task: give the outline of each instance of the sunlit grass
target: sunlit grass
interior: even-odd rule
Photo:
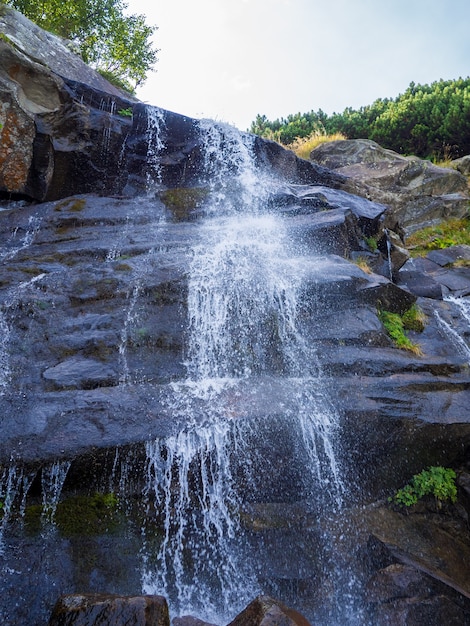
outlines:
[[[412,234],[406,239],[406,245],[412,256],[419,256],[431,250],[442,249],[457,245],[470,245],[470,216],[458,219],[451,219],[436,226],[427,227]]]
[[[303,159],[309,160],[311,151],[321,144],[336,141],[348,139],[341,133],[337,133],[329,135],[319,131],[315,131],[307,137],[303,138],[298,138],[292,143],[287,146],[290,149],[299,157]]]
[[[368,261],[365,257],[361,256],[358,256],[354,261],[355,265],[356,265],[363,271],[368,274],[372,274],[372,269],[371,269]]]

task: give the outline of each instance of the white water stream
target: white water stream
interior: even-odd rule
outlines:
[[[456,330],[450,322],[446,320],[435,310],[435,317],[446,335],[454,345],[459,353],[470,362],[470,334],[466,338]],[[443,299],[450,304],[457,317],[463,322],[465,328],[469,329],[466,333],[470,333],[470,301],[468,297],[457,297],[450,295]]]
[[[219,623],[230,618],[261,590],[244,538],[240,515],[246,495],[235,474],[242,458],[247,490],[257,482],[258,463],[270,463],[255,450],[249,450],[257,430],[265,429],[270,413],[282,411],[282,420],[290,434],[291,464],[301,466],[306,495],[315,499],[318,492],[329,493],[331,506],[340,507],[343,488],[334,443],[339,430],[338,417],[324,389],[314,349],[302,334],[297,310],[305,275],[303,257],[292,247],[282,218],[267,211],[267,181],[260,178],[254,166],[252,139],[229,127],[200,123],[205,145],[211,201],[198,228],[198,239],[193,248],[188,279],[188,332],[186,356],[187,381],[174,385],[168,401],[175,416],[183,417],[188,426],[172,438],[147,443],[147,494],[149,516],[153,510],[163,517],[164,535],[156,555],[151,552],[152,537],[147,536],[143,553],[143,591],[165,595],[176,614],[194,613]],[[284,392],[282,403],[263,397],[264,414],[260,423],[238,409],[238,400],[247,392],[257,397],[261,388],[269,392],[270,384],[281,384]]]

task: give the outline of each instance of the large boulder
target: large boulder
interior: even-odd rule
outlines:
[[[313,150],[309,156],[312,161],[343,175],[348,179],[343,188],[349,191],[389,206],[391,210],[387,217],[387,225],[394,226],[398,222],[407,234],[422,227],[437,223],[451,217],[461,217],[467,214],[469,199],[467,178],[454,169],[437,167],[430,162],[413,157],[407,157],[383,148],[373,141],[364,139],[325,142]]]
[[[451,163],[451,167],[452,167],[467,177],[470,176],[470,155],[466,155],[458,159],[453,160]]]
[[[375,624],[405,623],[411,626],[421,626],[427,624],[452,623],[459,624],[467,623],[470,613],[469,561],[470,557],[469,537],[466,519],[456,514],[451,516],[449,510],[439,513],[427,512],[424,504],[417,504],[411,512],[399,512],[383,506],[364,509],[362,523],[366,533],[370,533],[369,549],[378,568],[367,582],[366,596]]]

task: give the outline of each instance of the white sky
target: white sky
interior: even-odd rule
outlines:
[[[321,109],[328,114],[373,103],[378,98],[394,98],[405,91],[411,81],[428,84],[436,80],[470,76],[470,0],[287,0],[127,0],[128,12],[146,15],[147,23],[158,27],[154,40],[160,50],[155,72],[150,73],[145,85],[138,89],[137,96],[145,102],[192,117],[206,117],[232,124],[245,131],[259,112],[272,120],[294,113]]]

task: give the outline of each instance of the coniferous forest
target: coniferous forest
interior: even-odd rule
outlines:
[[[404,93],[393,99],[377,99],[373,104],[361,107],[357,110],[349,107],[342,112],[328,115],[321,110],[293,114],[285,118],[270,121],[263,115],[258,115],[249,130],[254,133],[264,137],[274,139],[285,145],[289,145],[297,139],[306,137],[314,133],[323,133],[329,135],[340,133],[349,139],[367,138],[375,141],[384,147],[403,154],[412,154],[420,157],[433,159],[456,158],[470,153],[470,77],[456,80],[440,80],[428,85],[411,83]]]

